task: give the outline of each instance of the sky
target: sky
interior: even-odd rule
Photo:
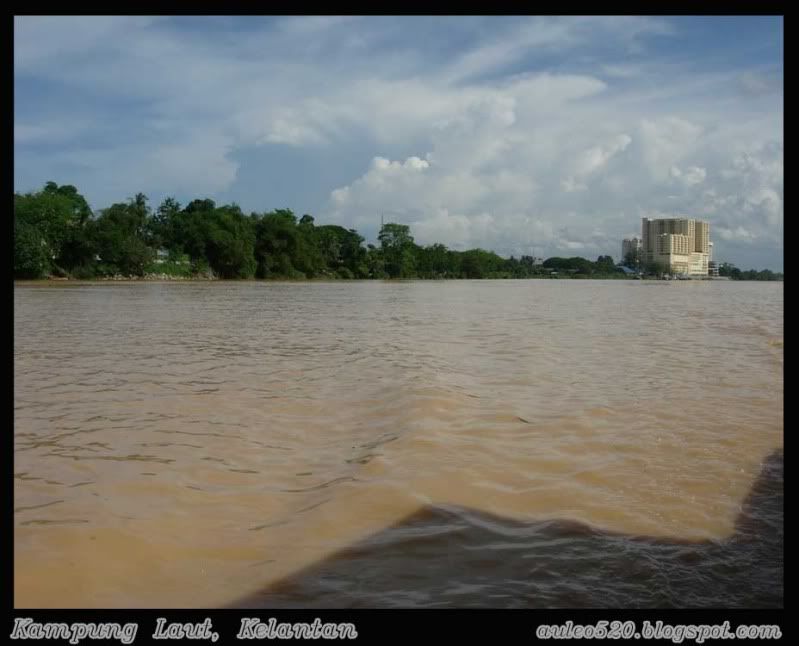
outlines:
[[[642,217],[694,217],[709,221],[715,259],[745,268],[783,270],[783,18],[764,16],[494,16],[427,17],[357,16],[91,16],[16,16],[14,27],[14,190],[38,190],[48,181],[75,185],[96,210],[144,192],[154,208],[168,195],[183,202],[208,197],[220,204],[236,203],[247,213],[283,208],[315,216],[317,224],[341,224],[374,242],[382,220],[409,224],[417,244],[443,243],[454,249],[481,247],[505,255],[620,257],[623,237],[640,236]]]

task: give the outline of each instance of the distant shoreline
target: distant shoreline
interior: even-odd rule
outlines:
[[[219,206],[211,199],[195,199],[183,208],[174,198],[166,198],[156,210],[151,209],[144,193],[94,213],[74,186],[47,182],[41,191],[14,195],[14,278],[34,281],[45,277],[97,281],[252,279],[278,280],[355,279],[579,279],[628,280],[648,277],[671,278],[672,265],[646,261],[630,252],[617,264],[610,255],[599,255],[595,262],[581,256],[544,258],[526,254],[506,257],[479,247],[465,250],[451,249],[442,243],[416,244],[409,225],[382,221],[376,244],[369,244],[357,231],[335,224],[317,224],[309,213],[299,218],[288,208],[246,215],[236,203]],[[736,280],[781,280],[782,272],[742,270],[728,263],[719,263],[718,275]]]
[[[700,282],[733,282],[738,283],[747,282],[784,282],[784,280],[769,281],[747,280],[733,280],[727,277],[690,279],[686,280],[664,280],[656,278],[644,278],[640,279],[594,276],[566,277],[535,276],[520,278],[490,278],[476,279],[454,278],[407,278],[403,279],[387,278],[378,279],[368,278],[357,279],[327,278],[265,278],[229,279],[200,277],[182,278],[140,277],[108,278],[76,279],[66,278],[14,279],[14,286],[53,285],[67,284],[74,285],[93,285],[143,283],[216,283],[220,282],[231,283],[341,283],[364,282],[457,282],[478,280],[482,282],[495,281],[523,281],[527,280],[546,281],[554,280],[565,281],[593,281],[597,280],[658,283],[665,282],[679,283]]]

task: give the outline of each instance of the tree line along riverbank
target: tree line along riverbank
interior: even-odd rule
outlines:
[[[531,256],[503,258],[494,252],[478,248],[462,251],[448,249],[444,244],[417,245],[407,224],[387,223],[381,227],[377,244],[366,244],[359,232],[336,225],[320,225],[308,214],[298,218],[289,208],[247,215],[235,204],[217,206],[212,199],[194,199],[184,207],[173,198],[167,198],[154,210],[143,193],[94,213],[76,187],[49,182],[39,191],[14,195],[14,278],[20,280],[54,279],[93,280],[332,279],[376,279],[587,278],[624,279],[630,277],[615,265],[611,256],[599,256],[595,262],[581,257],[537,259]],[[782,280],[782,275],[767,270],[743,272],[731,265],[723,265],[719,274],[735,280]]]

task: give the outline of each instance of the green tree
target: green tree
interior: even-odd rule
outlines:
[[[82,225],[86,223],[92,214],[91,210],[86,200],[77,190],[75,186],[71,185],[65,185],[59,186],[54,182],[50,181],[45,184],[44,192],[51,194],[60,195],[67,198],[72,206],[72,210],[73,220]]]
[[[543,266],[548,269],[558,271],[559,273],[576,274],[587,276],[593,274],[595,269],[595,264],[585,258],[577,257],[564,258],[560,257],[552,257],[544,261]]]
[[[31,279],[43,278],[49,271],[51,258],[49,257],[47,245],[43,235],[35,226],[24,221],[15,223],[14,242],[14,278]]]
[[[181,209],[180,203],[172,197],[166,197],[156,210],[148,223],[148,233],[153,247],[158,248],[164,247],[169,250],[182,251],[182,245],[177,233],[178,222]]]
[[[453,277],[456,272],[452,262],[453,255],[448,250],[444,244],[437,243],[424,247],[416,247],[416,258],[415,265],[419,276],[425,278],[440,278]]]
[[[409,226],[395,223],[387,223],[382,226],[378,237],[383,253],[386,274],[392,278],[412,278],[415,274],[415,245]]]
[[[146,239],[146,225],[149,213],[146,196],[140,193],[126,203],[117,203],[102,211],[91,228],[91,236],[100,259],[99,271],[104,274],[143,275],[146,266],[150,263],[154,254]]]
[[[462,273],[464,278],[471,279],[478,279],[483,278],[485,274],[485,270],[481,262],[481,259],[476,249],[463,252],[462,257]]]
[[[94,272],[94,246],[91,240],[89,231],[92,212],[86,200],[73,185],[66,185],[58,186],[53,182],[48,182],[45,189],[67,198],[72,205],[72,216],[61,243],[61,247],[55,261],[57,267],[62,268],[71,273],[78,272],[91,277]]]
[[[382,249],[369,244],[367,248],[366,255],[367,277],[375,279],[382,279],[387,277],[385,270],[385,263]]]
[[[304,264],[316,267],[317,271],[344,277],[368,277],[368,268],[366,262],[367,253],[362,244],[364,240],[355,230],[347,229],[337,225],[324,225],[313,228],[313,235],[303,237],[304,246],[299,247],[297,253],[298,258],[302,258]],[[311,230],[312,218],[311,221],[301,222],[298,229],[302,232]]]
[[[39,266],[38,272],[43,276],[52,272],[63,273],[62,267],[81,261],[84,255],[85,231],[91,212],[85,199],[73,185],[58,186],[55,182],[48,182],[41,191],[14,196],[14,221],[15,231],[19,231],[19,241],[15,240],[15,264],[19,260],[19,271],[28,276]]]
[[[211,268],[222,278],[250,278],[255,274],[256,264],[254,253],[256,238],[254,228],[250,222],[235,205],[221,207],[213,210],[207,224],[206,257]]]
[[[300,251],[302,247],[302,237],[297,225],[296,217],[290,209],[279,209],[263,215],[257,222],[255,226],[255,256],[257,263],[257,276],[261,278],[276,277],[298,277],[299,270],[294,266],[294,262],[300,255]]]
[[[616,271],[615,265],[611,256],[607,255],[600,255],[595,263],[597,272],[603,274],[610,274]]]
[[[215,200],[207,199],[196,199],[191,201],[184,210],[187,213],[193,213],[197,212],[202,213],[211,213],[216,207]]]

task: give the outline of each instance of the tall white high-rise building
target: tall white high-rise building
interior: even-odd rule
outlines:
[[[684,218],[652,219],[642,218],[642,259],[645,264],[655,263],[662,266],[667,273],[691,276],[707,276],[710,253],[709,224],[700,220]]]

